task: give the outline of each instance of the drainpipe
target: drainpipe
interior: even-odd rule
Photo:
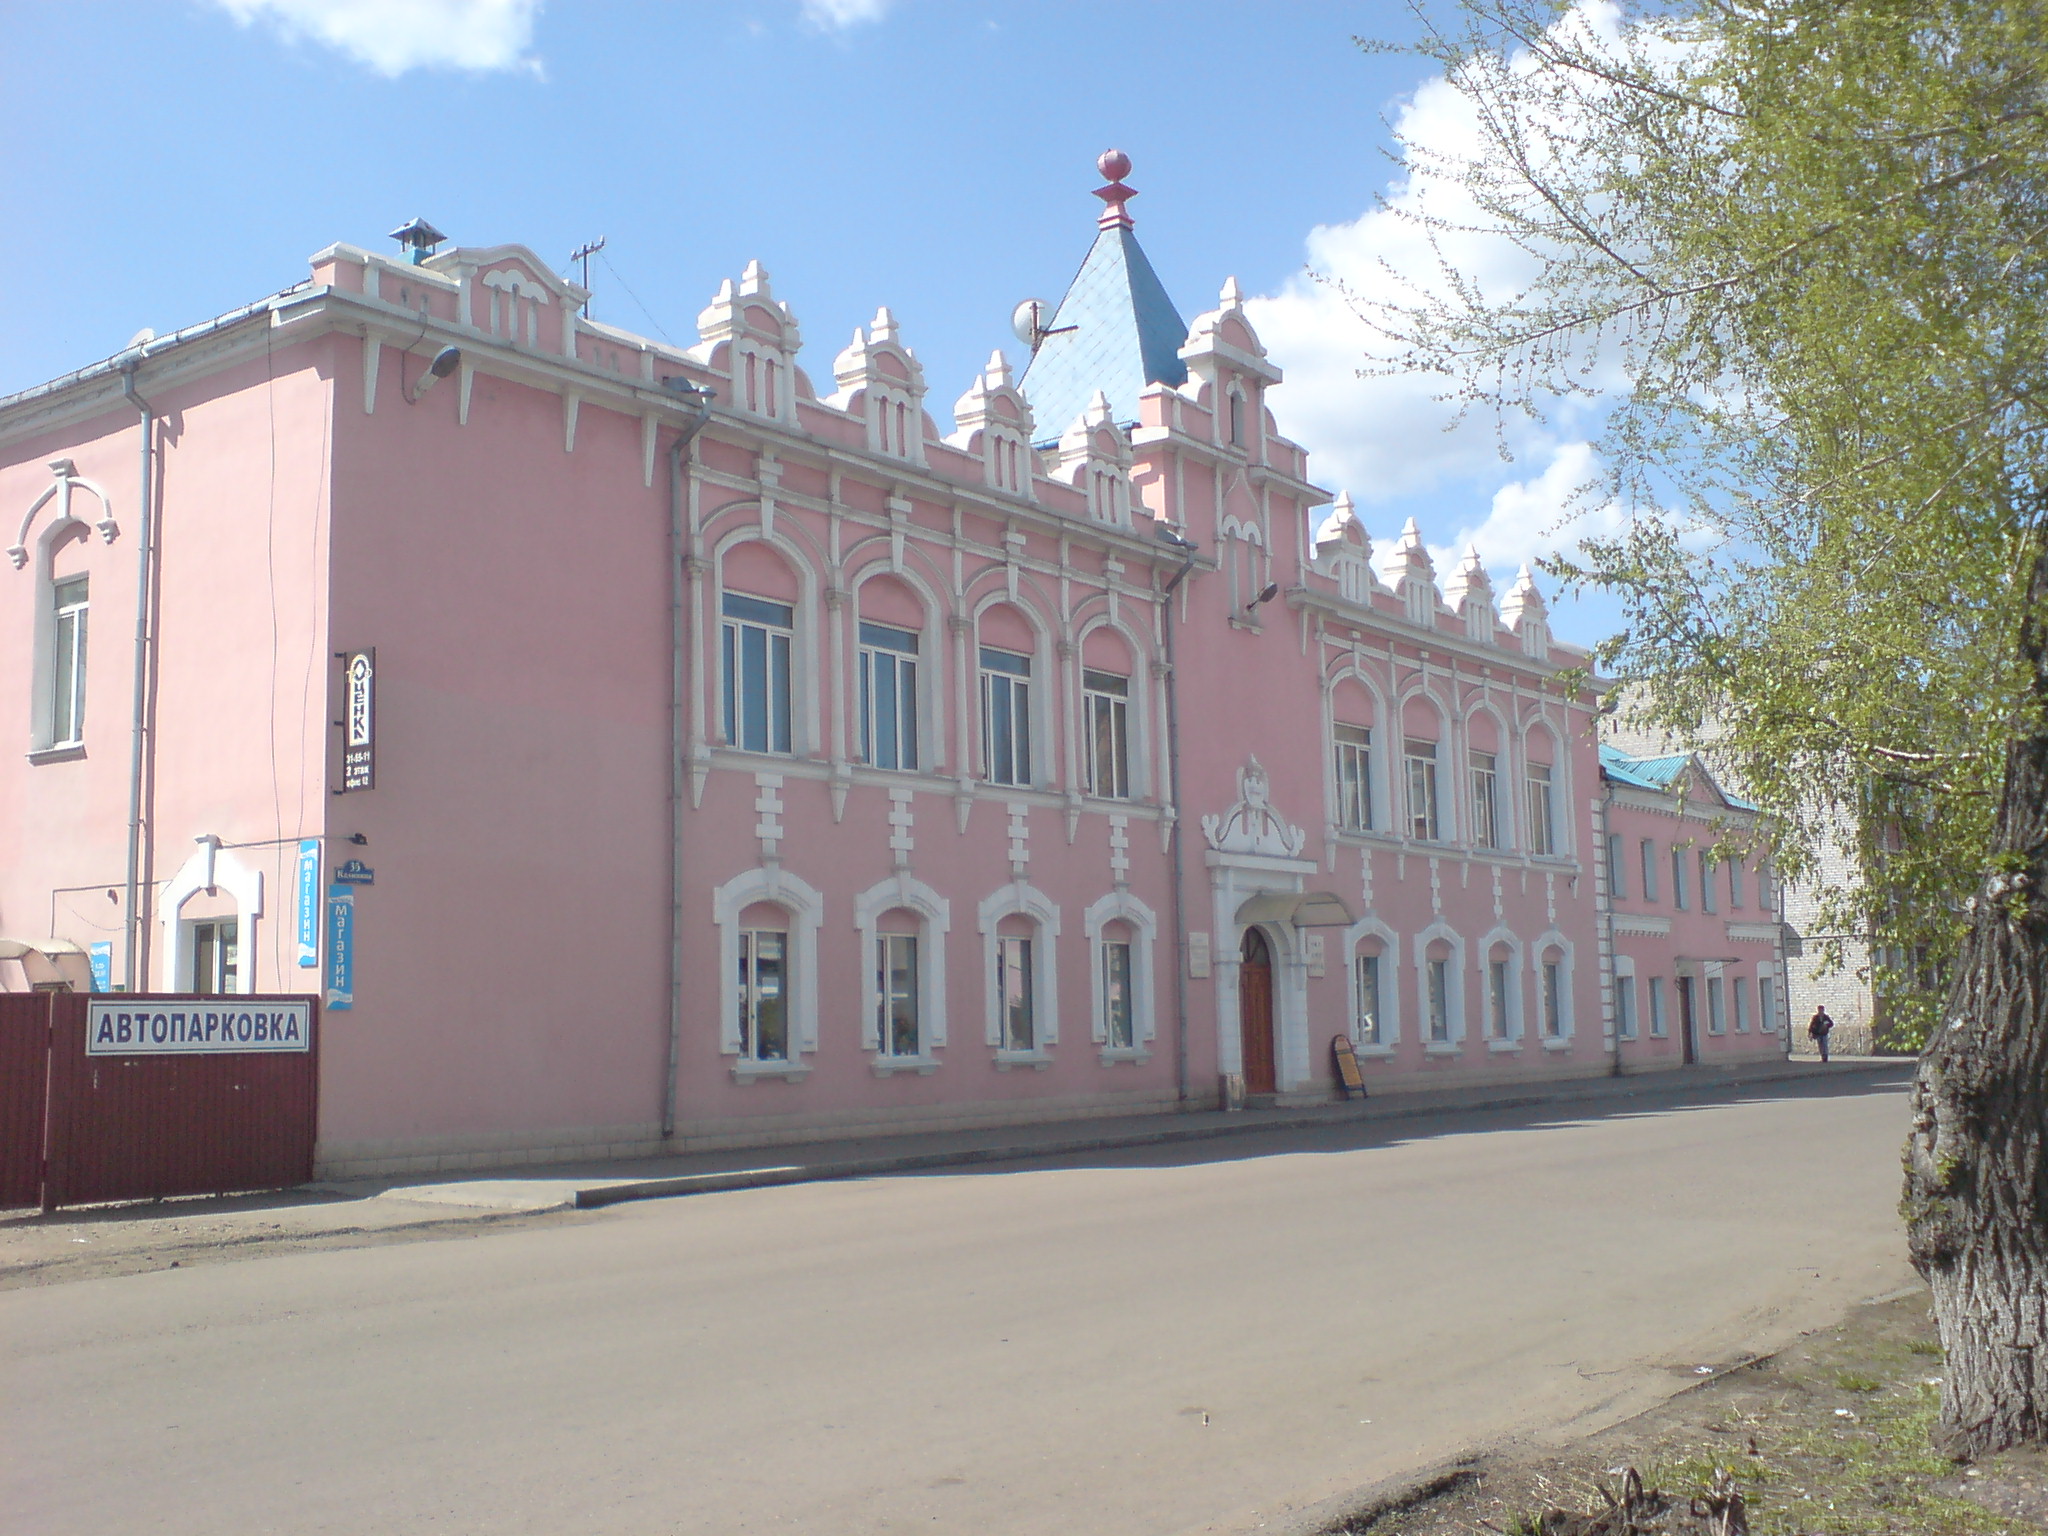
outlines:
[[[685,419],[669,452],[669,550],[671,627],[670,772],[668,834],[671,867],[668,1031],[661,1136],[672,1140],[676,1128],[684,1007],[684,904],[683,803],[686,776],[687,724],[686,650],[689,634],[684,561],[688,555],[683,460],[699,430],[709,421],[713,394],[679,377],[663,381],[694,414]]]
[[[122,394],[139,412],[140,442],[138,493],[138,581],[134,646],[134,670],[125,899],[126,938],[123,976],[125,990],[136,993],[146,979],[146,957],[141,951],[147,929],[140,910],[143,827],[143,788],[147,738],[147,686],[150,639],[149,614],[153,558],[152,465],[154,410],[135,388],[139,358],[121,365]]]
[[[1166,704],[1168,778],[1174,818],[1170,831],[1174,950],[1173,954],[1176,1074],[1178,1101],[1185,1107],[1191,1099],[1186,976],[1186,923],[1184,882],[1183,823],[1179,752],[1179,720],[1177,694],[1176,627],[1171,603],[1176,590],[1195,567],[1198,557],[1197,546],[1161,522],[1157,536],[1183,554],[1183,564],[1166,585],[1163,595],[1164,646],[1167,669]]]

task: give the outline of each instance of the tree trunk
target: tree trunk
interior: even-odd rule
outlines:
[[[1987,876],[1976,897],[1948,1003],[1922,1057],[1915,1084],[1902,1207],[1914,1266],[1930,1285],[1946,1359],[1941,1416],[1934,1435],[1938,1450],[1964,1460],[2021,1443],[2048,1439],[2048,711],[2048,582],[2048,549],[2036,553],[2019,646],[2036,707],[2009,745]]]

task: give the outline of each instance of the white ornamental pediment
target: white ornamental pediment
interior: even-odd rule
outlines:
[[[1298,858],[1306,842],[1306,830],[1288,823],[1271,805],[1269,778],[1254,755],[1238,773],[1238,799],[1226,816],[1204,815],[1201,826],[1210,848],[1218,852]]]

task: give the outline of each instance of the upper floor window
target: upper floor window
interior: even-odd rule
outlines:
[[[1744,893],[1743,862],[1740,856],[1727,861],[1729,895],[1731,908],[1739,909],[1744,906]]]
[[[1004,785],[1028,785],[1033,781],[1030,721],[1030,656],[985,646],[980,649],[983,759],[987,782]]]
[[[88,602],[88,576],[79,575],[56,580],[52,585],[53,607],[51,694],[51,746],[74,745],[82,741],[85,699]]]
[[[1553,771],[1550,764],[1532,763],[1528,767],[1527,778],[1530,852],[1537,855],[1549,855],[1558,853]]]
[[[724,735],[728,744],[746,751],[787,754],[792,751],[792,708],[791,701],[793,609],[787,605],[728,591],[723,596],[722,666]]]
[[[1088,794],[1110,798],[1130,797],[1128,729],[1129,679],[1115,674],[1083,669],[1086,788]]]
[[[738,1025],[741,1057],[755,1061],[787,1061],[790,1055],[787,998],[787,964],[790,938],[786,930],[744,929],[738,933]]]
[[[1440,838],[1440,823],[1437,778],[1437,746],[1435,742],[1410,738],[1403,743],[1407,775],[1409,836],[1417,840],[1434,841]]]
[[[1644,901],[1654,901],[1658,899],[1656,845],[1652,839],[1641,839],[1640,848],[1640,866],[1642,881],[1641,895]]]
[[[1372,827],[1371,784],[1371,731],[1366,727],[1338,724],[1334,728],[1335,775],[1337,794],[1337,822],[1340,827],[1350,830],[1368,830]]]
[[[1474,752],[1472,757],[1473,805],[1473,840],[1478,846],[1491,849],[1501,847],[1497,758],[1494,753]]]
[[[859,625],[859,657],[858,678],[862,753],[870,765],[880,768],[914,770],[919,767],[917,664],[920,636],[912,630],[863,621]]]
[[[1717,905],[1714,881],[1714,864],[1709,852],[1703,848],[1698,855],[1699,886],[1701,909],[1710,914],[1716,912]]]
[[[1621,834],[1609,833],[1605,840],[1606,868],[1610,897],[1616,899],[1625,899],[1627,895],[1625,875],[1624,840]]]
[[[1686,863],[1683,850],[1674,846],[1670,853],[1671,863],[1672,901],[1674,906],[1682,910],[1688,906],[1687,875]]]

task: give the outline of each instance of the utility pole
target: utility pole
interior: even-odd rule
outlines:
[[[581,263],[581,285],[588,291],[590,287],[589,261],[591,256],[603,250],[607,243],[607,237],[599,237],[597,240],[583,244],[572,253],[569,259],[571,263]],[[589,313],[589,301],[587,297],[581,311],[587,319]]]

